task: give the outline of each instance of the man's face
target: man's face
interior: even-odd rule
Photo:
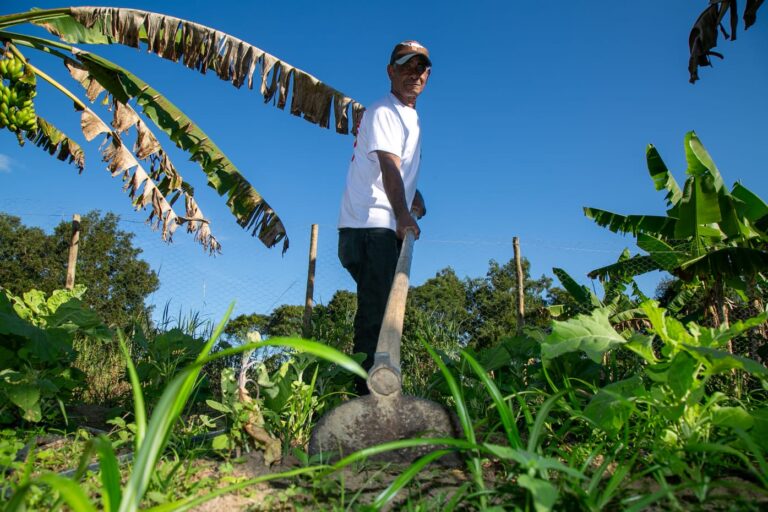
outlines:
[[[411,58],[402,65],[393,64],[388,66],[387,70],[392,86],[392,91],[397,97],[413,100],[422,92],[427,82],[431,69],[428,65],[424,57],[418,55]]]

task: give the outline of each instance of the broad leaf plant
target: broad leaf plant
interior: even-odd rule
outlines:
[[[666,271],[686,285],[669,307],[674,311],[678,311],[694,291],[704,297],[708,313],[715,325],[728,324],[728,312],[725,299],[728,291],[733,291],[745,297],[759,297],[768,284],[768,204],[738,181],[728,190],[716,165],[694,132],[685,135],[684,147],[687,165],[685,183],[681,188],[652,144],[646,148],[647,167],[657,191],[665,191],[666,215],[625,215],[588,207],[584,209],[585,214],[599,225],[617,233],[634,235],[639,248],[645,252],[592,271],[589,276],[607,282],[617,280],[624,282],[627,278],[653,271]],[[756,304],[758,312],[763,309],[763,304]]]

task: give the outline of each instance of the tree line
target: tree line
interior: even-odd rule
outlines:
[[[484,347],[517,330],[517,284],[514,261],[500,262],[491,259],[485,276],[460,278],[449,266],[410,291],[404,330],[405,337],[413,338],[425,329],[425,323],[435,322],[450,330],[456,344]],[[76,281],[89,289],[83,301],[108,324],[125,327],[139,318],[150,318],[153,307],[146,304],[147,298],[160,287],[159,275],[141,258],[142,250],[134,245],[134,234],[119,229],[119,215],[92,211],[82,217]],[[0,213],[0,285],[18,296],[34,288],[47,293],[64,288],[68,253],[72,226],[63,220],[48,234],[41,228],[24,225],[19,217]],[[328,303],[315,306],[312,318],[312,336],[344,349],[351,347],[356,303],[355,293],[339,289]],[[238,316],[231,321],[226,332],[233,342],[238,338],[245,339],[245,332],[256,330],[265,336],[299,336],[302,331],[303,306],[284,304],[269,312],[254,312]],[[525,306],[528,312],[534,312],[562,297],[562,290],[553,286],[551,277],[531,278],[529,261],[523,259]]]

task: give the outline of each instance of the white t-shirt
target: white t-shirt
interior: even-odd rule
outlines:
[[[343,228],[383,228],[396,229],[396,220],[383,186],[381,171],[377,151],[381,150],[398,156],[401,162],[400,171],[404,186],[406,203],[409,209],[414,199],[419,171],[421,152],[421,141],[419,119],[416,110],[400,102],[392,93],[372,105],[364,112],[355,141],[353,156],[349,168],[346,180],[346,186],[342,201],[338,227]]]

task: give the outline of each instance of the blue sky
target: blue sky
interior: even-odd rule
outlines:
[[[663,194],[654,191],[644,163],[645,144],[654,143],[680,183],[684,181],[683,135],[694,129],[714,158],[728,185],[738,180],[765,199],[768,195],[765,154],[768,114],[768,8],[759,11],[757,24],[745,32],[740,22],[737,42],[721,40],[718,48],[727,58],[701,70],[699,83],[688,84],[688,32],[707,1],[658,0],[642,2],[411,2],[406,8],[390,2],[304,2],[278,3],[142,1],[100,2],[168,13],[231,33],[312,74],[366,105],[387,92],[386,63],[393,44],[415,37],[429,48],[435,68],[418,106],[423,128],[423,164],[420,185],[429,206],[413,263],[413,282],[418,284],[448,265],[470,277],[484,274],[489,259],[505,260],[511,257],[511,237],[518,236],[535,275],[550,274],[553,266],[563,267],[584,284],[588,270],[613,262],[623,247],[635,248],[632,241],[596,226],[582,215],[583,205],[624,213],[664,213]],[[239,311],[264,310],[268,305],[222,283],[244,282],[290,292],[285,298],[297,304],[302,296],[310,224],[321,224],[322,253],[332,259],[338,208],[353,139],[317,127],[262,103],[260,96],[131,48],[97,48],[92,49],[123,65],[167,95],[209,134],[283,218],[292,242],[288,254],[267,250],[237,227],[221,200],[205,184],[202,174],[179,153],[171,153],[182,175],[195,185],[201,207],[224,247],[224,256],[205,257],[180,229],[172,246],[146,246],[144,255],[153,266],[193,265],[193,271],[169,275],[169,280],[205,281],[239,300]],[[89,163],[83,175],[29,145],[21,150],[6,131],[0,139],[0,210],[21,216],[26,223],[49,228],[63,218],[95,208],[117,212],[146,237],[142,214],[133,212],[118,183],[105,172],[95,144],[85,144]],[[77,116],[52,88],[41,85],[37,111],[80,140]],[[75,91],[80,91],[56,60],[36,55],[33,60]],[[318,293],[327,302],[334,288],[351,285],[337,265]],[[3,1],[4,13],[65,3]],[[185,302],[168,282],[156,299]],[[655,277],[642,282],[652,293]]]

